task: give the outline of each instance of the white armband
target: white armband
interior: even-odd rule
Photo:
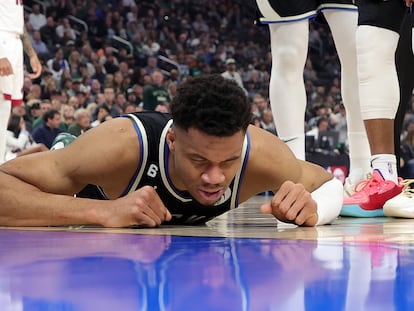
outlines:
[[[339,216],[342,206],[343,202],[343,185],[338,179],[334,178],[321,185],[321,186],[311,193],[312,198],[316,201],[317,205],[317,210],[318,220],[316,225],[323,225],[328,224],[332,222]]]

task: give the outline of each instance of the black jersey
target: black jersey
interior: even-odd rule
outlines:
[[[243,147],[241,165],[229,187],[225,192],[222,198],[213,206],[205,206],[196,201],[186,192],[182,192],[175,188],[170,179],[168,172],[168,163],[169,149],[166,141],[166,137],[168,130],[173,124],[170,114],[149,111],[129,114],[123,116],[131,119],[135,128],[140,146],[140,162],[131,180],[121,196],[126,195],[142,187],[147,185],[155,187],[158,194],[165,205],[172,215],[172,220],[168,223],[175,224],[201,224],[225,212],[238,206],[238,198],[240,185],[246,165],[249,153],[250,147],[249,135],[246,133],[245,141]],[[87,190],[83,191],[77,196],[103,199],[107,199],[102,189],[90,185]]]

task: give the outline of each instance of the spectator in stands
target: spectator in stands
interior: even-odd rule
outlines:
[[[76,96],[78,100],[79,106],[80,107],[84,108],[87,107],[88,101],[88,95],[85,91],[80,88],[78,92],[77,90],[75,97]]]
[[[254,104],[257,108],[255,113],[254,114],[259,117],[261,118],[262,115],[264,110],[269,109],[270,107],[268,100],[262,95],[259,93],[254,96],[253,101]]]
[[[26,129],[26,124],[22,116],[14,114],[13,113],[10,117],[7,130],[6,143],[6,148],[5,157],[1,162],[9,160],[15,157],[18,152],[27,148],[31,146],[31,140],[30,133]]]
[[[270,109],[266,109],[262,112],[262,116],[260,120],[260,127],[270,132],[275,135],[277,135],[277,133],[273,119],[272,111]]]
[[[114,74],[114,81],[113,85],[114,89],[117,94],[122,92],[126,90],[123,90],[123,83],[124,77],[120,70],[116,72]]]
[[[68,85],[70,85],[70,88],[65,90],[69,97],[71,97],[76,96],[79,91],[80,91],[81,81],[78,79],[70,79],[70,83],[68,82]]]
[[[140,104],[139,100],[136,95],[135,90],[134,92],[133,88],[128,88],[126,92],[126,99],[128,104],[133,104],[134,106],[138,106]]]
[[[91,127],[95,127],[109,119],[113,118],[112,117],[110,114],[110,110],[109,109],[105,104],[102,104],[97,106],[97,118],[91,123]]]
[[[339,132],[339,136],[338,141],[339,145],[342,146],[341,151],[344,152],[348,152],[348,143],[347,134],[348,132],[347,127],[346,110],[344,104],[341,102],[335,106],[336,108],[336,112],[334,108],[334,112],[337,120],[337,123],[334,128],[336,130]]]
[[[68,61],[70,73],[72,79],[81,79],[82,76],[80,66],[81,62],[80,58],[80,54],[76,49],[71,51],[68,57]]]
[[[41,35],[42,40],[47,46],[50,51],[55,45],[58,41],[58,38],[56,32],[56,25],[54,20],[53,17],[49,16],[48,15],[46,24],[39,29],[39,31]]]
[[[26,100],[37,99],[41,99],[42,97],[42,89],[40,85],[35,83],[31,84],[29,91],[26,95],[25,98]]]
[[[127,103],[126,97],[124,92],[119,92],[117,93],[116,93],[114,101],[115,105],[117,108],[119,112],[119,114],[122,114]]]
[[[318,139],[319,133],[325,131],[327,131],[329,128],[329,121],[328,119],[324,114],[317,119],[315,126],[314,126],[309,130],[306,133],[307,136],[313,136],[316,142]]]
[[[56,84],[56,81],[54,80],[52,72],[47,69],[44,69],[42,73],[42,77],[40,83],[40,84],[42,88],[42,93],[44,93],[45,87],[51,80],[55,81]],[[59,84],[59,88],[60,90],[60,86]]]
[[[327,106],[325,102],[317,102],[313,108],[314,112],[313,117],[310,118],[307,123],[306,130],[310,130],[315,127],[317,122],[320,117],[324,116],[328,118],[328,122],[330,123],[330,117],[333,117],[331,109]],[[333,119],[336,120],[336,119],[337,118]]]
[[[33,128],[32,125],[33,125],[33,121],[38,118],[41,114],[40,101],[39,101],[35,99],[28,102],[27,101],[26,108],[28,112],[25,117],[26,123],[26,129],[31,133]]]
[[[47,21],[46,17],[41,11],[40,6],[38,3],[34,3],[32,6],[32,10],[30,14],[29,15],[29,22],[32,26],[34,31],[39,31],[42,27],[46,25]]]
[[[61,117],[63,125],[62,127],[64,131],[67,131],[68,127],[73,123],[74,123],[74,116],[75,110],[74,106],[68,104],[64,104],[61,108]]]
[[[42,60],[46,60],[50,57],[50,53],[49,49],[46,44],[46,43],[42,41],[41,35],[39,31],[33,31],[32,36],[32,40],[31,40],[33,48],[37,53],[40,59]]]
[[[62,48],[58,48],[55,53],[55,54],[54,58],[49,59],[46,63],[48,70],[52,72],[53,76],[53,77],[60,86],[62,79],[63,75],[64,77],[64,72],[70,72],[70,67],[68,62],[64,57],[64,53]]]
[[[118,61],[117,60],[113,53],[109,53],[108,55],[107,53],[106,59],[103,65],[103,69],[104,68],[106,73],[109,74],[114,74],[119,71]]]
[[[163,105],[167,104],[170,100],[168,91],[164,84],[164,76],[160,70],[154,70],[151,76],[152,80],[152,84],[145,87],[143,93],[143,110],[155,110],[158,105]]]
[[[153,72],[157,70],[159,70],[157,63],[157,58],[154,56],[149,56],[147,59],[147,63],[145,67],[145,72],[150,75],[152,75]]]
[[[107,35],[107,29],[105,25],[104,20],[100,19],[98,19],[96,15],[96,11],[94,11],[92,7],[88,11],[88,16],[86,22],[88,26],[88,36],[91,45],[94,50],[97,50],[103,47],[103,44]]]
[[[8,124],[6,142],[6,151],[4,160],[7,161],[12,159],[18,156],[35,152],[39,152],[49,150],[43,144],[39,144],[33,143],[32,139],[29,132],[26,128],[26,124],[22,116],[14,114],[12,114]]]
[[[45,145],[50,150],[53,141],[58,134],[62,132],[62,129],[59,128],[61,122],[61,118],[60,114],[57,110],[51,109],[42,116],[44,124],[39,126],[33,130],[32,135],[33,138],[36,143],[41,143]]]
[[[58,88],[56,81],[52,78],[51,80],[50,78],[44,86],[44,90],[42,92],[42,99],[52,100],[52,93],[53,95],[56,91],[59,95]]]
[[[53,108],[52,107],[50,100],[42,100],[40,104],[40,113],[38,117],[33,121],[32,127],[33,131],[35,129],[44,123],[44,115]]]
[[[77,38],[75,30],[72,27],[67,17],[65,17],[60,20],[59,19],[58,25],[56,28],[56,32],[58,39],[61,44],[66,44],[69,40],[76,41]]]
[[[80,108],[75,111],[74,116],[74,121],[68,128],[68,133],[69,133],[75,136],[79,136],[91,128],[90,121],[90,116],[88,112],[85,108]]]
[[[234,58],[228,58],[226,61],[226,71],[223,72],[222,75],[225,78],[230,79],[236,81],[239,86],[244,89],[245,89],[243,83],[240,73],[237,71],[236,66],[236,62]]]
[[[54,14],[51,12],[54,12],[56,20],[58,20],[71,14],[72,13],[74,8],[75,8],[74,4],[72,0],[56,0],[58,1],[53,1],[53,4],[49,9],[50,14]]]
[[[104,93],[103,93],[105,101],[105,105],[109,108],[110,112],[110,114],[112,117],[116,117],[120,115],[119,111],[116,106],[114,101],[115,99],[115,92],[113,88],[114,87],[108,86],[104,88]],[[97,102],[98,105],[101,103]],[[97,110],[95,113],[96,116],[97,112]]]

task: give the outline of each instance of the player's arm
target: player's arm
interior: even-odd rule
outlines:
[[[339,214],[343,198],[343,189],[342,184],[320,166],[308,162],[297,160],[286,144],[273,135],[256,127],[250,126],[249,131],[251,138],[251,150],[245,176],[243,180],[242,191],[240,197],[242,201],[254,194],[270,190],[276,193],[270,202],[261,206],[262,212],[272,214],[281,221],[309,226],[325,224],[333,221]]]
[[[81,224],[95,224],[111,227],[123,227],[132,225],[155,226],[171,217],[153,188],[149,187],[144,187],[127,196],[119,198],[136,169],[139,161],[139,146],[136,134],[130,120],[125,118],[118,118],[107,122],[85,133],[64,149],[42,152],[17,158],[0,166],[0,226],[35,226]],[[109,196],[110,200],[97,200],[76,198],[72,195],[83,189],[88,184],[100,185]]]
[[[42,66],[39,60],[38,56],[31,43],[26,27],[24,27],[24,32],[22,36],[21,37],[24,52],[26,53],[29,58],[31,67],[33,72],[28,74],[31,79],[35,79],[39,77],[42,71]]]

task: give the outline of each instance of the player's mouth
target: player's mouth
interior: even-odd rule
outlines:
[[[221,197],[223,195],[224,191],[223,189],[215,190],[205,190],[199,189],[198,192],[199,194],[203,200],[204,201],[214,203],[218,201]]]

